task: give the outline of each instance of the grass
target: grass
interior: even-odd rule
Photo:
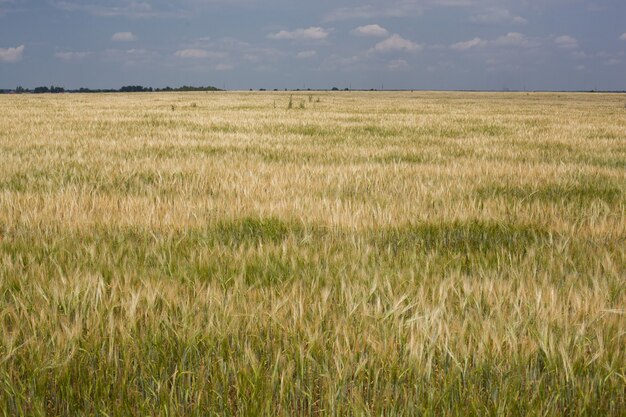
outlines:
[[[593,415],[624,416],[626,405],[626,115],[620,96],[607,94],[355,93],[193,93],[0,96],[0,335],[0,410],[2,415],[126,416],[131,415],[333,415],[342,416]]]

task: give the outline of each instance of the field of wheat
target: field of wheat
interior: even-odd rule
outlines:
[[[262,416],[626,415],[626,112],[623,95],[534,93],[184,93],[0,96],[0,409],[5,416],[67,416]]]

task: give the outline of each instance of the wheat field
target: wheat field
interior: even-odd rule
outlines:
[[[4,416],[536,416],[626,416],[626,98],[617,94],[377,92],[212,93],[90,94],[0,96],[0,409]]]

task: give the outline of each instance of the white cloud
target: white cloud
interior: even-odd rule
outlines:
[[[131,32],[118,32],[114,34],[113,34],[111,39],[112,41],[121,42],[129,42],[136,41],[137,39],[136,35]]]
[[[383,37],[388,35],[390,33],[384,28],[377,24],[369,24],[371,25],[360,26],[354,29],[351,33],[356,36],[375,37]]]
[[[626,33],[624,33],[620,36],[620,40],[626,41]]]
[[[59,52],[55,53],[56,58],[57,58],[64,61],[68,61],[81,60],[93,54],[90,52]]]
[[[180,58],[190,58],[194,59],[203,58],[207,58],[208,56],[208,51],[207,51],[200,49],[182,49],[184,50],[180,50],[176,51],[174,55]]]
[[[274,65],[277,60],[291,56],[293,58],[299,50],[286,52],[278,49],[264,47],[257,43],[253,44],[232,37],[216,38],[201,37],[190,39],[171,53],[170,57],[174,60],[180,60],[185,61],[185,68],[196,72],[218,70],[217,65],[221,65],[220,70],[225,65],[234,65],[235,68],[244,67],[252,70],[270,64]]]
[[[473,48],[477,47],[481,47],[487,45],[488,42],[477,37],[476,38],[466,41],[459,42],[452,45],[451,44],[451,48],[456,50],[463,51]]]
[[[527,48],[538,45],[535,41],[530,40],[526,35],[520,33],[514,32],[510,32],[503,36],[502,36],[491,42],[495,45],[500,46],[522,47]]]
[[[0,61],[10,63],[14,63],[19,62],[22,58],[25,47],[24,45],[20,45],[20,46],[12,48],[0,48]]]
[[[449,46],[453,49],[459,51],[464,51],[475,48],[492,46],[497,47],[508,47],[531,48],[539,45],[540,43],[538,40],[530,38],[523,34],[514,32],[510,32],[493,40],[485,40],[478,37],[465,41],[458,42]]]
[[[186,59],[203,59],[207,58],[212,59],[216,59],[225,58],[226,54],[222,52],[215,52],[209,51],[202,49],[188,48],[190,49],[184,49],[176,51],[174,54],[176,57]]]
[[[329,33],[327,30],[321,27],[311,27],[304,29],[297,29],[293,31],[287,31],[283,30],[279,32],[268,36],[270,39],[281,40],[293,40],[297,41],[308,40],[324,40],[328,37]]]
[[[398,59],[399,60],[394,60],[389,62],[387,66],[388,69],[396,71],[404,70],[409,68],[409,64],[406,60]]]
[[[578,48],[578,41],[574,38],[568,35],[564,35],[562,36],[558,36],[554,41],[557,46],[561,48],[570,49],[574,49]]]
[[[299,52],[296,56],[296,58],[301,59],[309,59],[314,58],[317,56],[317,52],[314,50],[306,50],[308,51],[303,51]]]
[[[506,9],[498,8],[489,8],[484,12],[480,14],[474,15],[470,17],[470,21],[481,24],[525,24],[529,22],[522,17],[515,15]]]
[[[416,52],[422,49],[422,46],[412,41],[405,39],[398,35],[394,34],[385,40],[378,43],[369,51],[374,52],[382,53],[396,51]]]

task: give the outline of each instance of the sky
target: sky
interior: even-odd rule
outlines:
[[[626,90],[626,0],[323,0],[29,0],[0,0],[0,88],[48,86],[103,88],[118,88],[125,85],[153,86],[210,85],[230,89],[311,88],[481,90]]]

